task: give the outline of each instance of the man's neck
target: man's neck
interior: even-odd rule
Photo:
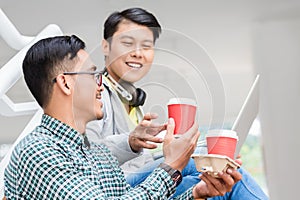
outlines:
[[[44,113],[62,122],[71,127],[80,133],[84,133],[85,131],[86,126],[86,122],[82,120],[79,119],[75,120],[73,115],[72,112],[65,112],[57,109],[56,110],[50,109],[44,109]],[[70,113],[69,115],[65,113]]]
[[[120,80],[120,77],[116,75],[116,74],[111,71],[109,67],[107,68],[106,66],[106,70],[109,75],[117,82]]]
[[[106,69],[107,73],[114,79],[112,80],[108,78],[107,79],[110,83],[111,85],[115,84],[111,82],[114,81],[118,82],[120,78],[115,75],[112,73],[111,72],[107,67]],[[129,104],[125,103],[123,103],[125,109],[127,113],[128,114],[129,114],[132,108]]]

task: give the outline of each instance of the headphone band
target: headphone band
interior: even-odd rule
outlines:
[[[106,68],[104,68],[103,73],[104,76],[111,82],[113,87],[122,98],[122,102],[123,101],[130,103],[128,104],[134,107],[140,106],[144,104],[146,97],[146,93],[140,88],[135,88],[133,84],[123,80],[123,84],[118,82],[108,73]]]
[[[115,90],[124,98],[128,101],[131,101],[132,100],[132,96],[123,86],[113,79],[113,78],[107,71],[104,73],[102,74],[108,78],[108,79],[112,84]]]

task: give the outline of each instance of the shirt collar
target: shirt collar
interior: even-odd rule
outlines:
[[[56,136],[59,140],[62,140],[67,143],[76,148],[78,145],[81,146],[83,145],[83,135],[81,134],[77,131],[66,124],[46,114],[43,114],[42,119],[41,125],[50,131],[52,135]]]
[[[110,89],[112,91],[116,92],[112,85],[112,84],[108,79],[106,76],[102,75],[103,83],[102,81],[103,85],[104,85]]]

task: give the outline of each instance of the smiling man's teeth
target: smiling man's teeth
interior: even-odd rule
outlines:
[[[143,66],[141,64],[135,63],[128,63],[126,64],[133,68],[140,68]]]

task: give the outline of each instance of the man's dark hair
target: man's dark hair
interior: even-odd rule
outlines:
[[[120,12],[115,12],[110,15],[107,19],[104,24],[104,39],[109,41],[110,43],[110,40],[115,32],[117,31],[119,23],[123,21],[124,19],[129,20],[139,25],[147,26],[152,32],[153,33],[154,43],[159,36],[161,32],[161,27],[158,21],[153,14],[141,8],[130,8]]]
[[[73,36],[60,36],[43,39],[34,44],[27,52],[22,65],[25,81],[32,94],[38,103],[41,107],[45,107],[51,97],[54,83],[53,79],[60,73],[71,70],[74,68],[77,59],[77,52],[81,49],[85,49],[85,43],[76,36],[72,35]]]

